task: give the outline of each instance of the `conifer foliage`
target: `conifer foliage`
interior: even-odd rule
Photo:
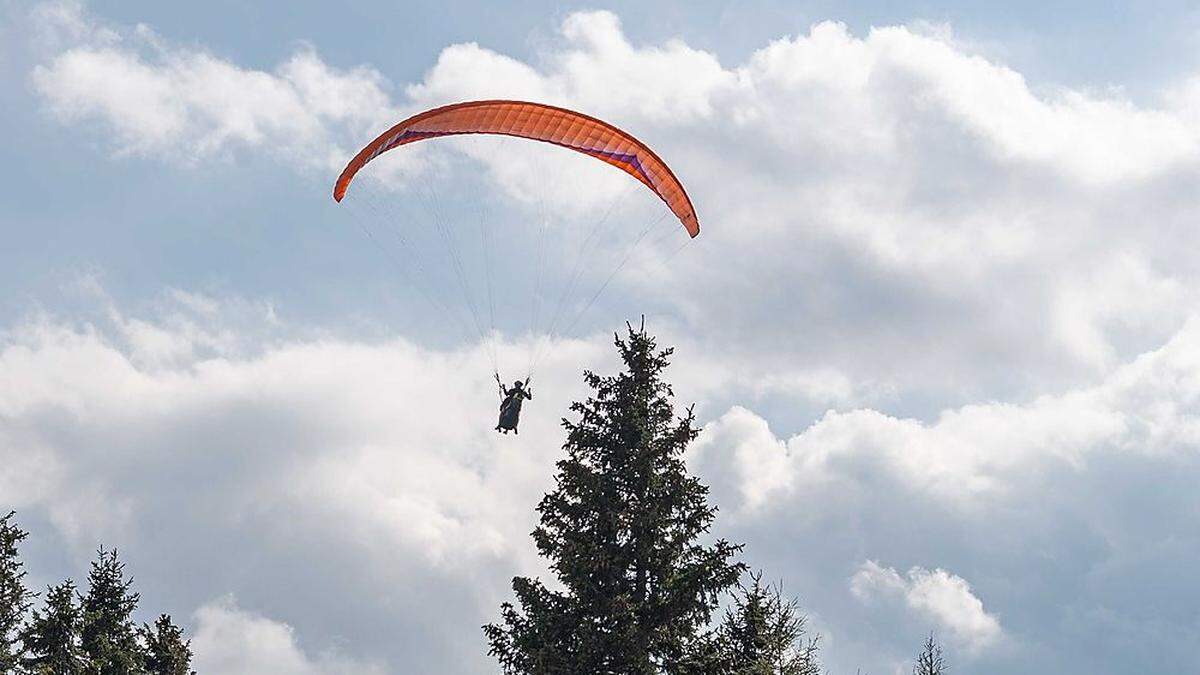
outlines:
[[[0,673],[16,672],[20,657],[19,632],[25,615],[31,604],[32,595],[24,585],[25,571],[18,555],[18,546],[28,535],[13,522],[14,513],[10,512],[0,519]]]
[[[733,675],[818,675],[822,672],[818,657],[818,638],[805,639],[807,618],[801,613],[797,601],[784,596],[780,585],[763,585],[761,572],[750,575],[750,584],[740,587],[734,592],[716,637],[717,667],[710,665],[705,670]]]
[[[190,645],[184,638],[182,630],[173,623],[169,615],[163,614],[156,621],[153,627],[144,624],[141,633],[145,646],[146,671],[154,675],[191,675],[190,666],[192,655]]]
[[[691,409],[676,418],[671,387],[662,378],[673,350],[659,348],[645,330],[629,328],[627,337],[614,339],[625,369],[614,377],[585,372],[585,381],[594,392],[587,401],[571,405],[577,421],[564,420],[566,457],[557,464],[556,487],[539,502],[540,524],[532,534],[538,550],[547,559],[562,588],[550,589],[539,580],[519,577],[512,582],[517,604],[503,604],[500,623],[483,627],[493,654],[508,674],[573,673],[648,674],[682,672],[706,642],[707,630],[720,596],[736,583],[744,567],[733,559],[741,547],[722,539],[709,543],[701,542],[715,520],[716,508],[708,503],[708,488],[687,472],[682,454],[698,432]]]
[[[116,550],[106,551],[101,547],[89,573],[89,589],[83,600],[82,647],[93,669],[102,675],[137,672],[140,668],[141,655],[136,626],[132,616],[140,597],[131,590],[132,580],[125,580],[124,563],[119,560]]]
[[[72,675],[85,672],[86,660],[81,647],[82,612],[77,602],[77,592],[73,581],[67,580],[60,584],[48,588],[43,609],[34,611],[23,633],[23,641],[27,654],[24,660],[26,672],[38,675]]]
[[[13,523],[13,513],[0,519],[0,674],[11,675],[194,675],[190,669],[191,651],[181,629],[164,613],[152,626],[143,624],[139,629],[133,618],[139,599],[116,551],[100,550],[90,569],[86,594],[80,594],[72,580],[48,587],[40,607],[30,612],[33,596],[23,586],[24,570],[18,554],[18,544],[28,536]]]

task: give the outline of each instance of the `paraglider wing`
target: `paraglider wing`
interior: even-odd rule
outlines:
[[[625,171],[657,194],[678,218],[692,238],[699,234],[699,223],[691,202],[684,188],[668,166],[648,147],[629,134],[604,121],[573,111],[544,104],[502,100],[489,100],[458,103],[426,111],[404,120],[381,135],[361,150],[344,169],[335,184],[334,199],[340,203],[356,173],[370,161],[391,149],[425,139],[462,134],[494,134],[514,136],[555,144],[593,157]]]

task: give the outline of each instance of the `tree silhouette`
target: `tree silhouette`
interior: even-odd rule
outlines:
[[[924,641],[921,653],[917,656],[917,661],[913,668],[913,675],[944,675],[949,672],[949,667],[944,660],[941,646],[937,643],[932,632]]]

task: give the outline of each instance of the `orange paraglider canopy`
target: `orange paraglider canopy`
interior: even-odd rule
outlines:
[[[468,134],[492,134],[513,136],[555,144],[594,157],[626,172],[648,187],[663,200],[693,238],[699,234],[699,223],[692,204],[683,186],[668,166],[647,146],[629,134],[606,122],[571,110],[538,103],[503,100],[487,100],[457,103],[422,112],[395,125],[362,149],[343,170],[334,187],[334,199],[340,203],[356,173],[369,162],[388,150],[417,141],[444,136]]]

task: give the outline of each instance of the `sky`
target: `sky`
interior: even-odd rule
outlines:
[[[1199,633],[1200,321],[1197,310],[1200,143],[1200,14],[1187,3],[778,2],[548,3],[304,3],[2,2],[0,8],[0,101],[7,129],[0,165],[0,510],[15,509],[30,535],[22,550],[35,587],[83,575],[98,544],[118,548],[136,578],[146,612],[168,611],[189,631],[199,673],[494,673],[479,626],[496,618],[514,575],[547,575],[530,539],[536,501],[551,487],[569,402],[586,394],[580,372],[615,370],[612,334],[638,318],[676,351],[670,373],[680,407],[694,403],[704,429],[687,456],[720,509],[712,534],[746,544],[745,561],[800,599],[831,673],[905,673],[924,636],[936,633],[958,673],[1138,673],[1194,670]],[[476,98],[519,98],[569,106],[615,122],[655,148],[689,188],[703,232],[689,241],[648,193],[587,158],[490,139],[425,144],[372,163],[341,206],[329,199],[333,179],[359,146],[408,113]],[[494,435],[494,367],[508,378],[534,373],[519,437]]]

